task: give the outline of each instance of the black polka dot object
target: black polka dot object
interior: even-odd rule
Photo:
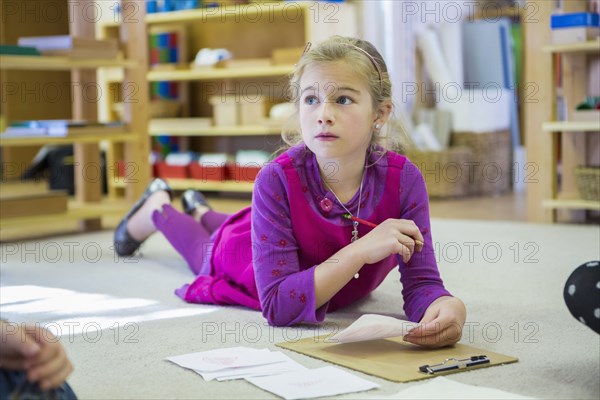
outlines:
[[[582,323],[598,333],[600,333],[600,261],[590,261],[576,268],[567,280],[564,290],[564,297],[567,307],[573,316]]]

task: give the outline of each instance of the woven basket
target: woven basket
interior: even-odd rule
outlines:
[[[452,147],[443,151],[411,151],[407,153],[407,157],[414,163],[424,177],[429,197],[434,198],[462,197],[469,194],[469,175],[466,168],[472,160],[472,149],[464,147]]]
[[[473,153],[472,162],[468,169],[470,183],[469,190],[469,194],[474,195],[494,195],[503,193],[511,189],[512,171],[511,167],[512,159],[512,155],[511,136],[509,131],[499,131],[497,132],[476,133],[472,132],[456,132],[452,134],[451,139],[452,146],[465,146],[470,147]]]
[[[581,198],[585,200],[591,200],[596,201],[600,200],[600,167],[588,167],[583,166],[575,168],[575,174],[578,187]]]

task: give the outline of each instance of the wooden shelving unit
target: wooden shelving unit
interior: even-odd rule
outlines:
[[[170,81],[180,82],[190,96],[194,109],[189,108],[183,114],[187,117],[211,117],[211,108],[208,104],[208,98],[202,96],[202,84],[215,84],[229,94],[238,82],[262,83],[268,80],[282,82],[295,69],[293,64],[220,68],[188,68],[196,52],[202,48],[225,48],[233,52],[235,59],[271,58],[272,50],[279,48],[303,48],[307,41],[316,42],[335,34],[357,36],[357,27],[354,5],[347,3],[326,4],[319,2],[282,2],[227,5],[222,8],[211,8],[149,14],[140,22],[148,35],[151,29],[176,26],[185,28],[190,59],[172,69],[149,69],[143,83]],[[175,125],[171,128],[154,129],[149,119],[148,132],[149,137],[165,135],[183,137],[190,149],[199,152],[226,152],[231,154],[240,149],[259,148],[269,142],[263,137],[274,137],[281,134],[281,128],[269,125],[216,126],[194,129]],[[252,191],[253,183],[233,181],[218,182],[168,179],[174,189],[194,188],[206,191],[239,192],[248,193]],[[112,197],[118,197],[121,189],[127,186],[126,180],[113,176],[109,181],[109,191]],[[102,25],[103,37],[114,37],[116,28],[120,26],[119,22],[111,21]],[[106,85],[115,85],[122,80],[122,74],[115,69],[106,72]],[[112,145],[112,158],[118,158],[118,145]],[[279,89],[283,94],[284,88],[282,84]]]
[[[563,44],[547,44],[551,41],[550,16],[554,11],[552,2],[529,0],[528,4],[539,10],[537,17],[540,23],[528,28],[525,46],[528,50],[527,58],[537,61],[527,66],[525,82],[536,82],[536,102],[529,102],[528,120],[527,147],[528,159],[536,168],[535,180],[527,188],[529,217],[532,221],[541,222],[574,221],[583,222],[584,210],[600,210],[600,201],[588,201],[580,198],[574,171],[576,166],[585,165],[592,159],[593,149],[600,147],[600,121],[575,121],[575,106],[588,96],[588,57],[600,57],[600,40]],[[588,2],[581,0],[563,2],[563,12],[582,12],[587,10]],[[567,110],[563,121],[558,120],[557,103],[557,96],[562,97]],[[560,68],[562,87],[557,87],[557,54],[562,64]]]
[[[11,232],[18,229],[20,238],[39,235],[39,232],[51,230],[55,233],[64,224],[78,222],[80,230],[99,229],[104,217],[121,215],[131,206],[129,201],[107,201],[102,194],[102,179],[91,179],[85,171],[92,164],[96,173],[100,164],[100,143],[120,143],[126,150],[126,161],[141,166],[135,184],[128,185],[126,193],[128,200],[132,200],[142,191],[148,180],[149,172],[142,167],[146,164],[147,150],[147,133],[139,128],[141,120],[145,118],[146,97],[136,101],[122,127],[72,128],[66,136],[0,136],[0,144],[6,165],[11,163],[20,167],[15,176],[4,176],[4,189],[24,193],[27,183],[12,182],[20,175],[39,148],[48,145],[73,145],[74,155],[73,160],[75,196],[69,201],[67,212],[23,217],[19,216],[2,218],[0,224],[3,240],[12,237]],[[60,56],[0,56],[0,72],[3,83],[27,89],[32,96],[24,97],[20,91],[9,90],[2,97],[2,114],[6,122],[22,120],[66,119],[97,121],[97,104],[85,90],[97,87],[96,72],[101,67],[121,67],[125,81],[135,81],[135,77],[146,73],[146,62],[127,48],[125,59],[79,58]],[[3,18],[2,35],[5,44],[15,44],[20,36],[72,35],[82,37],[94,37],[94,21],[85,17],[84,9],[94,0],[84,0],[71,4],[66,0],[48,0],[59,12],[61,19],[49,22],[30,7],[28,0],[17,0],[12,2],[17,11],[31,10],[21,14],[22,18]],[[119,27],[121,35],[140,45],[146,44],[137,37],[145,38],[136,24],[124,24]],[[48,88],[67,90],[49,98]],[[124,10],[137,8],[126,5],[134,0],[122,0]]]

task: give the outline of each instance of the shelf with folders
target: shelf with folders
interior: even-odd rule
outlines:
[[[549,120],[542,123],[542,127],[545,151],[541,165],[548,165],[550,181],[541,200],[542,209],[550,210],[551,222],[567,220],[582,222],[591,215],[588,211],[600,211],[599,189],[596,182],[600,174],[600,170],[597,166],[600,158],[593,154],[600,144],[600,113],[597,101],[590,97],[591,90],[592,68],[600,56],[600,38],[591,40],[568,43],[555,43],[542,46],[541,55],[549,55],[550,73],[547,78],[551,79],[550,90],[547,103]],[[562,12],[581,12],[586,10],[587,3],[582,1],[571,1]]]

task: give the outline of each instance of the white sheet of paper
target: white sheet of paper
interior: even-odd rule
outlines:
[[[402,336],[406,335],[411,330],[420,324],[391,317],[373,314],[364,314],[347,328],[336,334],[327,340],[327,342],[336,343],[347,343],[393,337]]]
[[[409,399],[422,400],[453,399],[459,400],[482,399],[496,400],[507,399],[533,399],[533,398],[511,393],[496,389],[487,387],[475,386],[462,383],[443,377],[437,377],[429,380],[425,383],[414,385],[391,396],[385,397],[378,397],[378,399],[396,399],[400,400]]]
[[[196,371],[199,374],[207,381],[215,379],[221,381],[235,379],[240,379],[246,377],[272,375],[292,371],[306,370],[306,368],[293,360],[286,355],[280,352],[273,352],[272,354],[278,361],[270,364],[264,365],[242,367],[230,368],[220,370],[212,372]]]
[[[290,372],[277,375],[262,377],[250,377],[245,379],[249,382],[265,390],[275,394],[288,400],[312,398],[364,391],[379,387],[378,384],[362,379],[335,367],[329,366],[327,367],[297,372]]]
[[[267,349],[260,350],[244,347],[234,347],[193,353],[165,358],[167,360],[177,364],[182,367],[204,372],[223,370],[227,368],[242,367],[271,364],[272,363],[281,361],[279,357]]]

